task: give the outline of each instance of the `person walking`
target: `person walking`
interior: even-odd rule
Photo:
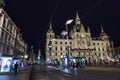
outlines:
[[[18,63],[16,61],[16,64],[14,66],[15,74],[17,74],[18,67]]]

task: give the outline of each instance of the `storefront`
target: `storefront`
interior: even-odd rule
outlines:
[[[12,59],[11,70],[15,69],[14,68],[14,65],[17,63],[19,67],[20,63],[20,58],[13,57]],[[19,71],[19,68],[18,69]]]
[[[77,67],[81,67],[86,65],[86,58],[84,57],[73,57],[72,61],[74,62],[72,63],[75,63]]]
[[[17,61],[18,65],[20,65],[20,58],[13,57],[12,55],[1,55],[0,58],[0,73],[2,73],[6,72],[4,73],[9,72],[7,73],[12,72],[10,71],[14,69],[14,65]]]

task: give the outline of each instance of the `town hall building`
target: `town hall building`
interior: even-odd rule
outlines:
[[[56,36],[52,27],[52,25],[50,22],[49,28],[46,34],[46,61],[48,61],[58,59],[56,60],[61,61],[61,59],[63,59],[66,55],[66,54],[68,55],[70,59],[74,57],[85,57],[88,63],[93,63],[91,62],[96,61],[100,59],[113,58],[114,56],[114,46],[112,41],[110,41],[109,37],[105,32],[103,29],[102,25],[101,28],[101,32],[99,36],[95,38],[91,37],[91,32],[89,27],[86,28],[81,22],[80,18],[79,17],[78,13],[76,13],[75,24],[73,25],[73,29],[70,31],[68,31],[69,35],[68,33],[68,38],[67,40],[67,36]],[[68,39],[68,44],[67,42]]]

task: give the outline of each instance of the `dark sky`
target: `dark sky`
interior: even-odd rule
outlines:
[[[82,22],[85,26],[89,26],[92,34],[92,36],[99,36],[101,24],[103,26],[104,30],[107,34],[114,42],[115,46],[118,46],[120,43],[120,32],[119,28],[120,24],[120,0],[5,0],[6,5],[4,8],[5,10],[18,27],[20,28],[22,33],[23,33],[23,37],[26,43],[30,44],[28,45],[33,45],[35,49],[38,49],[40,46],[42,50],[43,48],[45,39],[45,35],[47,30],[49,26],[50,21],[50,19],[53,25],[53,28],[56,34],[59,35],[64,29],[65,31],[65,21],[71,18],[75,19],[76,11],[78,11],[80,17]],[[57,7],[56,6],[57,3],[59,3]]]

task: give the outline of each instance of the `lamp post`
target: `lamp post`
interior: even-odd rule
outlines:
[[[71,20],[67,20],[65,24],[66,25],[66,29],[67,35],[66,34],[67,46],[66,45],[67,50],[66,52],[67,54],[67,68],[69,64],[69,48],[68,35],[68,26],[67,25],[72,23],[73,21],[73,19],[69,19]]]
[[[42,63],[41,62],[41,52],[39,48],[38,52],[37,61],[38,59],[38,64]]]
[[[28,55],[26,55],[28,54],[24,55],[24,59],[28,59]]]
[[[49,60],[50,58],[50,62],[51,64],[53,59],[54,59],[52,55],[52,50],[54,46],[53,44],[52,44],[55,39],[50,39],[48,47],[49,47],[50,54],[49,58],[50,56]]]

